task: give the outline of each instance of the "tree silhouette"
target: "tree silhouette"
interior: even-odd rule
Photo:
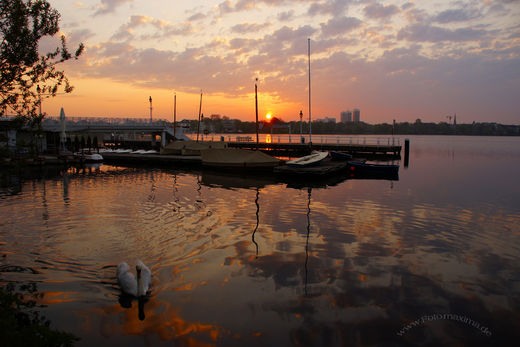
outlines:
[[[84,49],[84,45],[80,43],[73,56],[67,48],[65,37],[61,35],[61,43],[54,51],[41,55],[38,49],[39,40],[46,36],[53,36],[59,32],[59,26],[60,14],[45,0],[0,0],[0,117],[9,114],[14,114],[34,123],[40,123],[43,117],[37,114],[37,110],[42,97],[47,98],[56,95],[61,88],[66,93],[70,93],[73,89],[63,71],[57,70],[56,65],[72,58],[77,59]]]

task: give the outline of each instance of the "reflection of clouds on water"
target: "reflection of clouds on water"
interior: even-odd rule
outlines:
[[[167,302],[155,300],[151,300],[146,303],[147,317],[143,320],[139,319],[138,305],[133,305],[129,308],[124,308],[117,304],[101,307],[77,313],[83,317],[85,330],[89,334],[99,334],[106,337],[113,336],[139,336],[146,340],[152,338],[156,338],[160,341],[183,345],[197,345],[214,342],[229,334],[225,329],[216,325],[187,320],[183,318],[180,309]]]
[[[279,290],[286,288],[297,288],[303,281],[301,270],[299,266],[304,256],[288,255],[276,253],[255,258],[248,256],[249,251],[246,243],[234,245],[240,262],[248,267],[248,275],[272,280],[280,294],[276,297],[256,304],[264,310],[276,312],[284,321],[291,315],[298,323],[291,331],[291,335],[302,344],[326,345],[339,343],[356,344],[359,340],[352,340],[354,336],[361,338],[364,344],[371,344],[381,340],[403,344],[418,341],[439,344],[451,344],[458,341],[457,335],[467,343],[480,344],[490,342],[503,342],[514,336],[515,327],[518,323],[519,314],[513,314],[505,325],[499,323],[513,313],[508,310],[491,311],[482,300],[470,295],[453,293],[450,289],[445,289],[440,279],[432,279],[395,265],[373,264],[366,258],[356,256],[352,260],[347,259],[341,264],[326,263],[322,257],[309,257],[312,264],[309,274],[309,288],[295,297]],[[395,333],[401,326],[421,316],[432,312],[449,313],[463,313],[483,323],[496,333],[493,341],[469,327],[452,322],[438,322],[429,326],[432,330],[425,328],[415,331],[404,337],[398,337]],[[358,258],[367,260],[359,262]],[[374,336],[374,331],[379,332]]]
[[[421,342],[435,344],[505,342],[507,338],[518,338],[520,304],[518,300],[520,215],[512,197],[501,191],[505,204],[493,204],[494,199],[467,202],[460,175],[439,188],[438,182],[430,186],[428,175],[432,165],[417,158],[391,190],[388,181],[348,180],[329,185],[292,187],[268,179],[201,172],[101,166],[97,172],[67,170],[66,176],[59,173],[43,181],[20,179],[20,192],[14,197],[2,195],[1,206],[4,218],[0,223],[0,249],[6,256],[1,265],[18,266],[36,271],[15,273],[0,270],[3,281],[40,281],[43,296],[41,302],[49,305],[65,326],[72,315],[80,315],[77,331],[89,342],[121,341],[120,336],[133,336],[137,339],[184,344],[236,344],[371,345],[386,340],[398,345]],[[146,320],[140,321],[137,300],[128,308],[120,307],[116,291],[103,273],[113,274],[113,268],[103,269],[104,264],[114,264],[130,253],[150,264],[154,274],[154,295],[144,306]],[[402,337],[394,333],[411,321],[432,313],[463,314],[489,327],[495,340],[487,340],[472,328],[453,321],[435,321],[409,331]],[[445,171],[432,180],[449,178]],[[45,226],[41,223],[44,213],[47,217]],[[448,198],[438,200],[448,190]]]

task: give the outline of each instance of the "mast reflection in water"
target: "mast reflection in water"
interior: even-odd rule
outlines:
[[[503,345],[520,337],[520,287],[520,193],[517,178],[520,174],[520,144],[517,139],[487,139],[487,149],[482,149],[482,139],[438,137],[412,137],[410,168],[400,171],[399,180],[341,178],[322,182],[281,182],[270,176],[224,174],[216,172],[149,169],[101,165],[92,169],[0,171],[0,277],[2,283],[38,283],[37,303],[54,328],[82,337],[78,345],[112,344],[151,345],[317,345],[434,344]],[[140,321],[139,306],[135,300],[130,307],[120,304],[115,268],[121,260],[141,259],[152,271],[151,292],[144,307],[145,319]],[[476,323],[448,318],[447,314],[463,316]]]

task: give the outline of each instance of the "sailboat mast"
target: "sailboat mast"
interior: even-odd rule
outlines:
[[[173,115],[174,113],[173,125],[174,127],[173,132],[174,142],[176,139],[176,93],[174,93],[174,104]]]
[[[312,144],[312,130],[311,126],[312,122],[311,113],[311,71],[310,50],[310,38],[308,38],[308,87],[309,97],[308,95],[309,111],[309,142],[311,146]]]
[[[258,115],[258,103],[257,90],[257,86],[258,78],[256,78],[255,83],[255,105],[256,123],[256,136],[257,148],[258,150],[259,140],[259,134]]]
[[[201,89],[200,98],[199,111],[198,118],[197,133],[197,137],[196,142],[198,142],[199,136],[200,127],[201,117],[202,98],[202,91]]]

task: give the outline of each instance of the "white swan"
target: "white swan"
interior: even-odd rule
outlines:
[[[116,273],[121,288],[124,293],[129,294],[137,298],[145,296],[148,290],[151,279],[151,272],[149,268],[141,261],[137,259],[136,264],[137,279],[130,271],[130,266],[126,262],[122,262],[118,265]]]

